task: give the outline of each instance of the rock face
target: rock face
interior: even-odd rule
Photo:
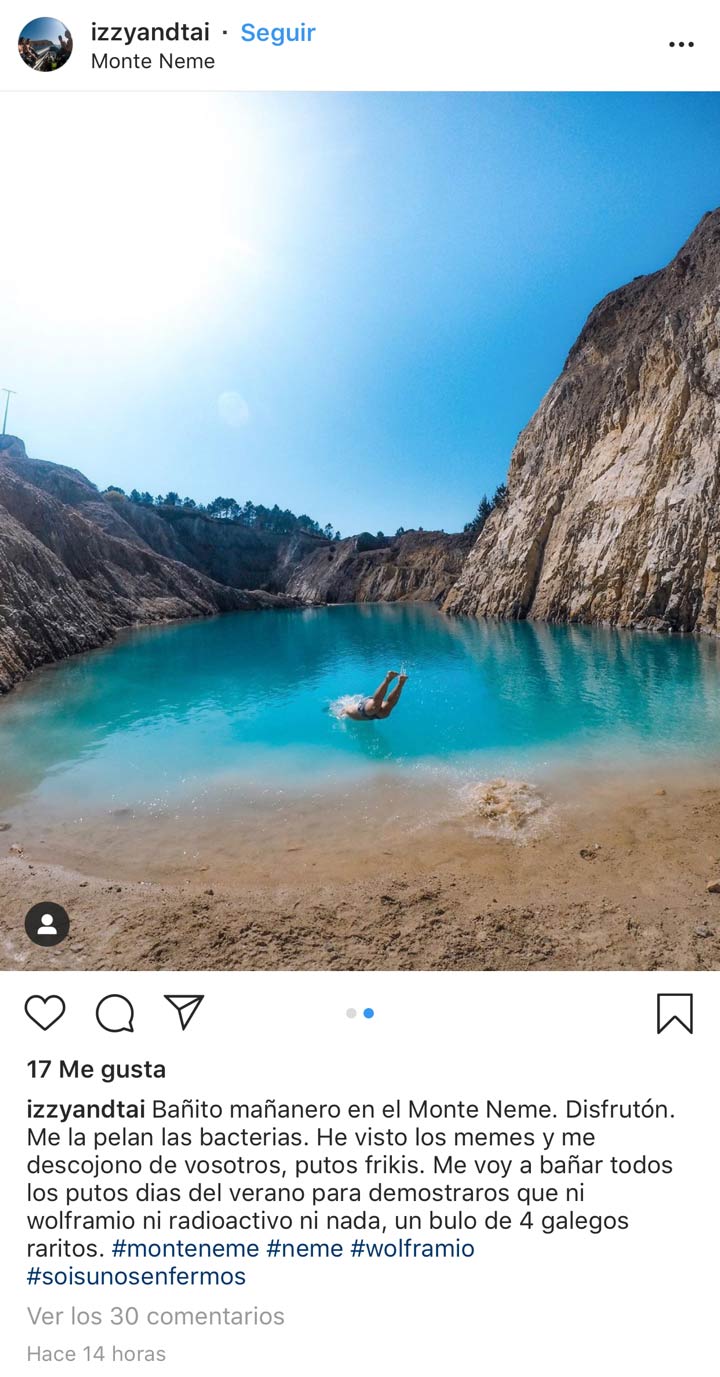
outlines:
[[[71,469],[28,459],[21,440],[6,435],[0,438],[0,692],[6,691],[37,666],[99,645],[111,639],[120,628],[138,624],[280,605],[294,605],[287,599],[224,586],[175,559],[157,553],[114,513],[112,506],[82,475]]]
[[[0,694],[38,666],[104,644],[122,627],[231,611],[342,601],[441,600],[455,582],[471,542],[467,536],[414,532],[389,540],[358,536],[338,543],[300,532],[288,537],[252,530],[239,523],[213,519],[201,513],[164,508],[162,512],[133,503],[119,493],[102,493],[77,470],[27,457],[22,440],[0,436]]]
[[[315,541],[311,546],[287,552],[283,585],[287,592],[306,601],[325,603],[399,601],[441,601],[449,592],[459,575],[472,543],[472,536],[411,531],[368,548],[364,537],[354,537],[337,542]]]
[[[102,497],[116,518],[132,528],[136,535],[158,552],[186,563],[220,582],[234,586],[285,593],[308,603],[325,603],[409,600],[442,601],[456,580],[472,543],[471,537],[440,532],[409,532],[391,539],[357,535],[338,542],[304,532],[282,535],[250,529],[237,522],[214,520],[205,514],[164,507],[162,514],[111,493]]]
[[[104,495],[117,517],[130,527],[141,541],[160,553],[189,565],[219,582],[230,586],[255,589],[271,588],[275,585],[278,560],[288,539],[269,532],[257,532],[237,522],[214,519],[202,513],[185,511],[181,508],[162,508],[162,515],[151,508],[139,505],[122,496],[110,493]]]
[[[675,259],[665,269],[635,280],[606,297],[591,313],[560,375],[518,441],[510,463],[508,504],[491,515],[445,605],[447,611],[482,616],[602,623],[666,630],[720,632],[720,209],[706,215]]]
[[[359,535],[338,542],[300,531],[287,535],[249,528],[238,522],[213,519],[204,513],[178,507],[157,509],[140,505],[115,492],[101,494],[81,474],[24,457],[15,461],[15,466],[30,482],[44,488],[110,534],[186,565],[226,586],[284,594],[308,603],[412,600],[441,602],[456,581],[472,543],[472,536],[412,531],[390,538]]]

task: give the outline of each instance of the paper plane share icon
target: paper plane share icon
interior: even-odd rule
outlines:
[[[164,998],[175,1008],[180,1020],[181,1028],[185,1030],[197,1011],[205,995],[165,995]]]

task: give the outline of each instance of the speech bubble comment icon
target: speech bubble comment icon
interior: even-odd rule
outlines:
[[[133,1032],[134,1009],[129,999],[119,994],[111,994],[100,1000],[96,1008],[96,1017],[99,1024],[104,1030],[113,1033],[126,1031]]]

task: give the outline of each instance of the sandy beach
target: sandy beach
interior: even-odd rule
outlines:
[[[650,771],[558,777],[536,785],[518,781],[483,781],[468,789],[453,814],[428,787],[421,802],[390,777],[340,799],[271,800],[244,814],[242,826],[231,818],[127,815],[63,820],[36,829],[21,815],[0,833],[0,924],[3,969],[523,970],[714,969],[720,966],[720,894],[707,890],[720,876],[720,787],[715,769],[679,766]],[[64,904],[71,917],[71,936],[56,949],[42,952],[28,942],[22,924],[28,907],[43,897]]]

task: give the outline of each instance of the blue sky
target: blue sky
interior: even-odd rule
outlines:
[[[51,17],[41,17],[29,22],[23,29],[20,36],[31,41],[50,38],[53,42],[57,42],[58,36],[63,35],[67,27],[63,22]]]
[[[66,95],[52,100],[23,98],[23,155],[31,168],[47,159],[50,127],[62,170],[49,187],[29,177],[0,267],[0,384],[17,388],[8,425],[36,456],[76,465],[98,483],[281,503],[350,531],[417,525],[457,530],[504,475],[514,441],[557,374],[588,312],[604,293],[672,258],[704,212],[720,204],[720,96],[713,94],[481,95]]]

